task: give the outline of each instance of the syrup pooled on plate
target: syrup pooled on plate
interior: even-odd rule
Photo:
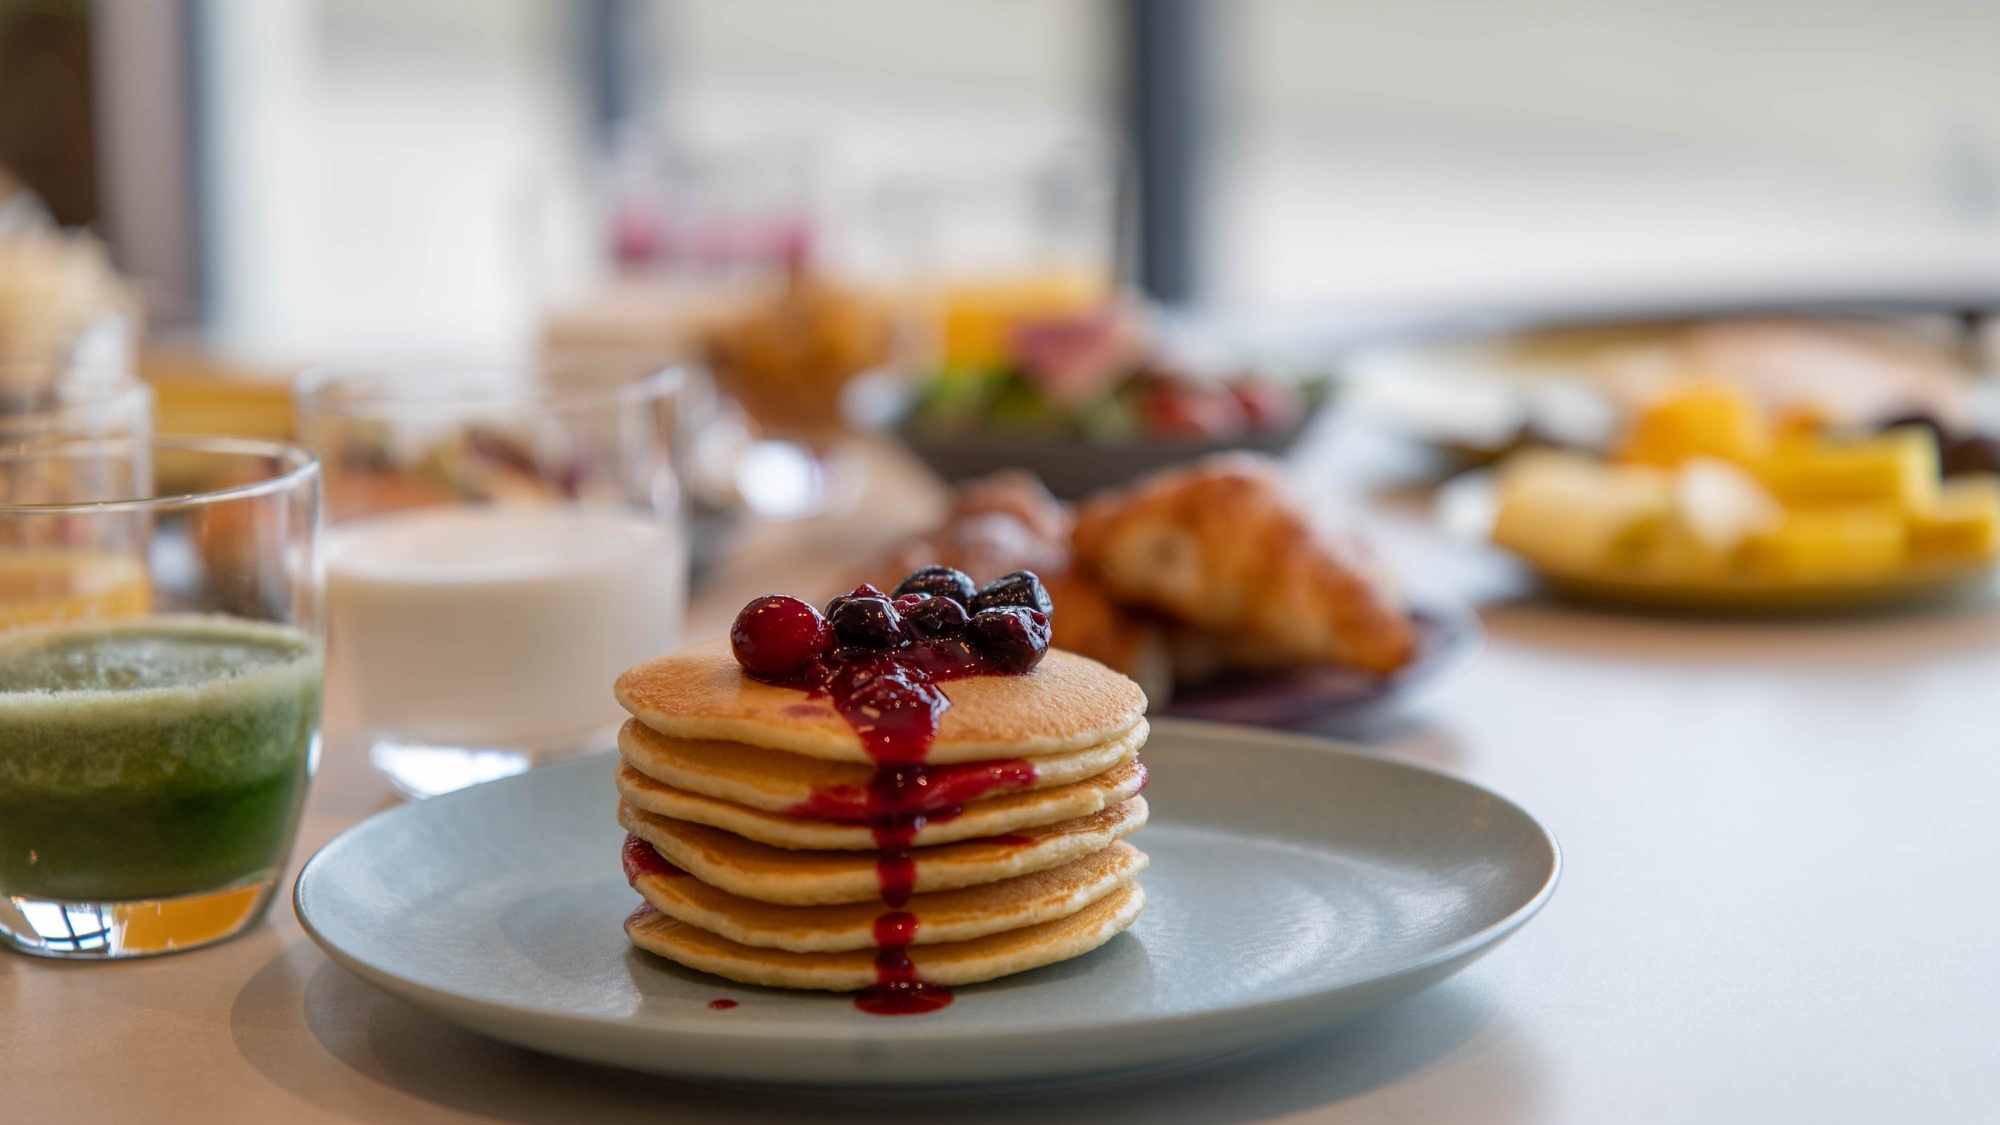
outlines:
[[[954,996],[949,988],[922,981],[909,957],[906,945],[881,948],[876,958],[877,983],[861,992],[853,1002],[859,1010],[873,1015],[888,1016],[925,1014],[939,1010],[952,1003]]]
[[[918,927],[916,916],[900,910],[879,916],[874,923],[874,935],[878,948],[875,964],[877,983],[860,994],[855,1002],[859,1010],[877,1015],[923,1014],[941,1009],[953,1001],[950,989],[921,981],[908,955],[909,946],[914,942]]]

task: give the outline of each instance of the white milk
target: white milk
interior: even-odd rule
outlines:
[[[624,668],[672,649],[681,628],[687,565],[684,544],[674,525],[617,510],[505,505],[430,509],[382,516],[337,526],[326,540],[332,652],[371,737],[444,746],[555,749],[571,746],[618,721],[622,714],[612,698],[612,682]]]

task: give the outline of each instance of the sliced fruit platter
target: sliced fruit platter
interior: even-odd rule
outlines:
[[[1749,396],[1726,386],[1696,383],[1681,386],[1641,411],[1609,457],[1537,449],[1504,460],[1491,479],[1491,539],[1516,554],[1558,593],[1666,608],[1773,610],[1849,608],[1942,595],[1986,580],[2000,550],[2000,478],[1983,438],[1952,433],[1928,416],[1903,417],[1867,430],[1819,426],[1804,418],[1769,420]]]

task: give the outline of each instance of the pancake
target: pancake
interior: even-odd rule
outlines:
[[[1052,789],[1009,793],[970,803],[958,815],[906,819],[919,827],[907,840],[882,840],[868,825],[790,816],[747,807],[667,786],[621,762],[615,774],[619,795],[636,807],[658,815],[721,829],[753,841],[793,850],[872,850],[885,846],[926,847],[1013,833],[1021,829],[1073,820],[1115,805],[1139,793],[1147,780],[1144,766],[1135,759],[1093,778]]]
[[[901,911],[916,920],[909,944],[922,945],[962,941],[1062,918],[1081,910],[1136,877],[1149,863],[1144,853],[1121,841],[1097,853],[1049,869],[981,886],[913,896]],[[880,902],[817,906],[778,906],[731,895],[684,874],[672,875],[640,874],[632,884],[649,904],[666,916],[743,945],[801,952],[831,952],[878,948],[876,923],[888,909]]]
[[[797,851],[759,843],[714,828],[652,814],[621,800],[617,819],[626,831],[650,843],[667,861],[714,887],[761,902],[789,905],[818,905],[878,901],[882,893],[877,851]],[[1144,797],[1134,797],[1101,812],[1056,824],[1027,828],[1004,839],[981,839],[913,849],[907,853],[915,870],[911,890],[918,894],[976,886],[1051,868],[1102,850],[1143,826],[1149,813]]]
[[[630,719],[619,732],[619,748],[626,762],[643,774],[672,787],[765,811],[855,820],[866,810],[876,767],[816,758],[734,742],[672,738]],[[1084,749],[1007,762],[978,762],[929,767],[927,782],[929,808],[956,806],[1000,790],[1049,789],[1092,778],[1132,758],[1150,733],[1144,720],[1116,737]],[[1021,785],[1021,775],[1032,773],[1032,779]],[[970,789],[975,797],[954,796]],[[856,815],[836,815],[843,807]]]
[[[930,984],[954,986],[989,980],[1070,959],[1100,947],[1134,922],[1144,905],[1145,897],[1137,883],[1127,882],[1076,913],[1047,922],[964,941],[911,947],[908,956],[918,978]],[[644,905],[626,921],[626,932],[636,946],[688,967],[742,983],[796,989],[848,991],[864,989],[878,982],[874,950],[835,952],[797,952],[744,945],[674,919]]]
[[[1034,670],[1024,675],[973,676],[944,682],[941,686],[953,705],[944,712],[926,761],[938,764],[1052,755],[1095,747],[1138,726],[1146,707],[1144,694],[1131,680],[1092,659],[1052,649]],[[822,759],[873,764],[857,734],[828,698],[756,681],[742,674],[725,638],[693,646],[631,668],[619,676],[614,689],[619,703],[637,720],[668,737],[739,742]]]

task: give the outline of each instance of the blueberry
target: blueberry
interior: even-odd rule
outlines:
[[[972,599],[971,608],[975,613],[993,608],[1018,607],[1033,610],[1045,615],[1053,612],[1052,602],[1040,579],[1034,572],[1023,570],[1005,575],[988,584]]]
[[[971,629],[978,646],[987,660],[1002,670],[1010,672],[1026,672],[1038,664],[1048,650],[1050,638],[1049,618],[1040,611],[1019,606],[1004,606],[980,611],[971,618]]]
[[[895,648],[904,641],[904,631],[900,615],[888,599],[880,596],[850,596],[836,607],[829,619],[836,641],[840,646],[880,652]]]
[[[985,669],[990,662],[975,645],[973,635],[967,631],[954,636],[940,638],[926,642],[933,660],[944,667],[956,670],[977,671]]]
[[[960,603],[950,598],[936,597],[925,599],[903,614],[906,627],[918,638],[929,641],[958,635],[964,631],[971,617]]]
[[[896,587],[895,594],[899,596],[914,593],[923,593],[933,597],[951,599],[963,605],[969,605],[975,596],[977,588],[971,578],[962,571],[941,564],[918,569],[910,574]]]
[[[848,593],[837,595],[828,602],[823,611],[823,616],[830,621],[841,606],[851,599],[861,597],[882,597],[881,592],[870,584],[863,583]]]

